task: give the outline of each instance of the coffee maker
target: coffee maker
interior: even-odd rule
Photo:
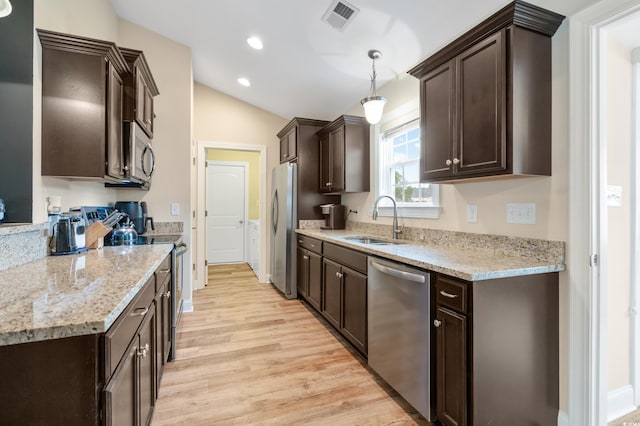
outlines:
[[[145,201],[120,201],[115,203],[115,209],[122,213],[125,213],[133,224],[138,235],[142,235],[146,232],[147,222],[150,222],[151,229],[155,230],[153,218],[148,216],[147,205]]]
[[[325,217],[325,226],[320,227],[323,229],[327,229],[336,230],[345,229],[346,207],[345,205],[325,204],[320,206],[322,211],[322,213]]]

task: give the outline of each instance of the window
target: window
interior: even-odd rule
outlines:
[[[398,215],[402,217],[414,217],[437,218],[439,193],[437,184],[420,183],[420,124],[419,119],[415,118],[398,126],[382,131],[379,136],[378,163],[378,195],[389,195],[395,199],[398,206]],[[391,201],[381,201],[379,211],[381,215],[392,215],[393,212]]]

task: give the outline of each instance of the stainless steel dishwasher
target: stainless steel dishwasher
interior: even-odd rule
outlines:
[[[428,420],[431,420],[430,385],[430,306],[429,273],[397,263],[368,257],[368,364],[377,373],[420,413]]]

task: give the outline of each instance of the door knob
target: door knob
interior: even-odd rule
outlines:
[[[441,321],[436,319],[435,321],[434,319],[434,326],[436,327],[440,327],[441,323]]]
[[[458,158],[454,158],[453,160],[453,164],[456,165],[460,163],[460,160]]]
[[[244,222],[245,221],[241,220],[240,219],[239,224],[243,224]]]
[[[446,165],[449,166],[453,163],[452,162],[450,159],[447,159],[445,162]]]

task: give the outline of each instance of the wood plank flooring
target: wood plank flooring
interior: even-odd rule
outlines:
[[[296,300],[287,300],[270,285],[260,284],[248,265],[209,266],[209,286],[194,293],[194,313],[183,314],[177,338],[177,360],[166,365],[151,425],[250,425],[254,424],[301,425],[431,425],[368,368],[365,361],[316,318],[313,309]]]

